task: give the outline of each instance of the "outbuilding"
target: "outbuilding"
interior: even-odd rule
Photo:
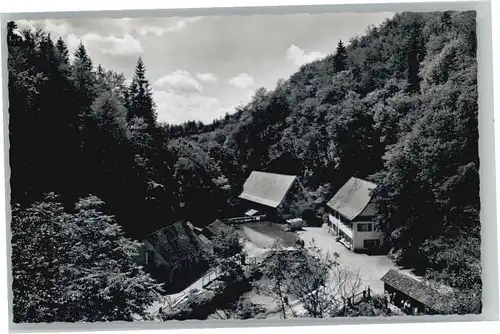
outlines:
[[[189,223],[181,221],[157,231],[147,236],[143,241],[136,259],[138,264],[143,266],[154,278],[163,283],[166,293],[174,293],[182,290],[197,279],[207,271],[209,267],[203,255],[206,252],[210,251],[210,245],[205,241],[201,239],[193,229]]]
[[[426,280],[417,278],[393,269],[390,269],[381,279],[384,284],[384,290],[389,303],[397,308],[404,313],[414,315],[431,314],[448,314],[453,304],[453,289],[441,286],[432,286],[430,282]]]

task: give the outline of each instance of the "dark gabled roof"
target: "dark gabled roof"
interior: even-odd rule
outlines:
[[[452,305],[453,297],[448,293],[441,292],[430,286],[429,282],[423,280],[421,281],[393,269],[391,269],[380,279],[385,283],[426,306],[436,311],[446,313]]]
[[[371,191],[376,188],[375,184],[371,182],[357,178],[351,177],[339,190],[327,204],[332,209],[338,212],[349,220],[353,220],[362,213],[366,208],[366,215],[373,214],[373,208],[367,206],[369,205],[371,198]]]
[[[274,208],[278,207],[281,203],[297,178],[296,176],[253,171],[243,185],[243,190],[239,197],[246,200]]]
[[[229,226],[217,219],[217,220],[208,225],[204,228],[209,234],[214,236],[220,233],[229,229]]]
[[[206,245],[201,240],[188,225],[187,223],[181,221],[166,227],[147,236],[146,240],[167,263],[174,265],[185,259],[199,256],[202,251],[206,249]]]

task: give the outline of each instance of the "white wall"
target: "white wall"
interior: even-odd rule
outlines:
[[[376,223],[371,221],[365,221],[353,222],[353,228],[352,230],[347,227],[331,214],[329,214],[329,219],[331,223],[336,226],[348,236],[353,239],[353,249],[364,249],[364,240],[371,240],[376,239],[380,240],[381,245],[383,242],[383,236],[380,232],[375,230]],[[372,231],[367,231],[363,232],[357,231],[357,224],[365,224],[367,223],[372,224]]]
[[[363,249],[364,247],[364,240],[373,239],[379,239],[381,243],[381,245],[383,241],[381,232],[375,230],[376,223],[375,222],[367,221],[361,221],[353,223],[353,232],[354,236],[353,240],[355,250],[356,249]],[[371,223],[374,230],[370,231],[362,232],[357,231],[357,224],[365,224],[367,223]]]

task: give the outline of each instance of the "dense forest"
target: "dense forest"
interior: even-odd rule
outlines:
[[[238,213],[237,195],[250,171],[257,170],[299,175],[316,203],[315,211],[320,215],[324,203],[351,176],[369,179],[378,185],[374,195],[378,211],[378,220],[397,263],[480,297],[481,275],[480,264],[479,171],[477,115],[478,111],[475,12],[437,12],[433,13],[400,13],[378,27],[369,27],[365,35],[342,42],[326,58],[304,65],[288,79],[279,81],[274,90],[258,89],[249,104],[208,125],[193,121],[182,125],[161,124],[156,121],[155,106],[144,63],[139,59],[130,86],[123,75],[93,64],[83,44],[70,51],[62,39],[55,41],[44,31],[19,31],[13,21],[8,24],[11,203],[20,210],[44,199],[46,193],[56,193],[66,212],[73,215],[79,199],[95,195],[102,203],[103,211],[115,218],[130,238],[139,239],[157,229],[183,219],[202,226],[219,217]]]

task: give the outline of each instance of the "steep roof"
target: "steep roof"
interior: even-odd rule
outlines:
[[[400,291],[410,297],[416,300],[430,308],[436,311],[446,313],[452,305],[453,299],[449,293],[443,293],[432,287],[424,280],[420,281],[403,273],[397,271],[393,269],[391,269],[380,279],[385,283]]]
[[[238,197],[246,200],[274,208],[278,207],[285,197],[295,181],[297,177],[292,175],[287,175],[261,172],[259,171],[253,171],[244,183],[242,192]]]
[[[376,186],[374,183],[354,177],[351,177],[339,190],[327,204],[332,209],[338,212],[345,217],[350,220],[354,219],[363,212],[368,205],[371,199],[371,192]],[[371,209],[366,211],[372,211]]]
[[[173,266],[187,258],[197,257],[207,247],[191,228],[184,222],[182,221],[166,227],[147,236],[146,240],[166,262]]]

